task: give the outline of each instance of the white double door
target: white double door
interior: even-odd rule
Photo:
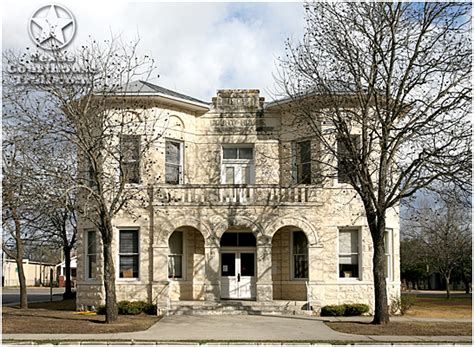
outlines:
[[[256,281],[255,277],[256,271],[256,252],[253,250],[238,250],[234,251],[221,251],[221,265],[220,269],[221,275],[221,298],[228,299],[254,299],[256,296]]]

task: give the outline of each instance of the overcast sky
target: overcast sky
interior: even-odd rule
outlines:
[[[110,37],[110,32],[122,34],[125,38],[130,39],[140,36],[141,53],[154,57],[158,64],[159,78],[155,78],[150,81],[163,86],[208,101],[215,93],[217,89],[232,88],[258,88],[268,100],[272,98],[274,87],[274,80],[272,75],[276,70],[276,58],[284,54],[284,43],[287,38],[298,40],[302,37],[304,23],[302,3],[163,3],[155,2],[139,3],[120,1],[73,1],[59,0],[51,2],[67,7],[74,15],[77,25],[77,33],[71,46],[77,46],[86,41],[89,35],[97,39],[104,39]],[[32,45],[27,29],[29,19],[38,8],[48,3],[43,0],[38,1],[2,0],[1,8],[2,16],[2,49],[23,49]]]

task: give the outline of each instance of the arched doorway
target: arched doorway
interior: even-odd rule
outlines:
[[[171,296],[171,300],[203,300],[205,292],[205,258],[204,237],[198,230],[192,227],[179,227],[170,236],[168,242],[168,278],[170,282]]]
[[[238,231],[230,229],[223,234],[220,241],[221,254],[220,265],[221,299],[247,299],[251,300],[256,298],[256,276],[257,270],[256,247],[256,239],[253,233],[249,231]]]
[[[308,240],[305,234],[301,229],[291,226],[286,226],[279,229],[274,235],[272,239],[272,268],[273,300],[307,300],[307,296],[306,283],[309,278],[308,245]]]

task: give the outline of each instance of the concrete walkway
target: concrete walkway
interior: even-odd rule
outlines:
[[[212,342],[220,344],[228,344],[268,342],[307,344],[328,343],[355,343],[364,344],[399,343],[404,342],[438,344],[443,342],[453,344],[453,343],[470,344],[473,339],[469,336],[464,337],[450,336],[439,336],[435,337],[427,336],[374,336],[354,335],[337,332],[326,326],[323,321],[329,319],[318,317],[283,316],[232,315],[223,316],[167,316],[146,331],[129,333],[99,334],[3,334],[4,343],[13,343],[31,341],[40,341],[54,344],[63,343],[69,341],[75,344],[92,343],[98,344],[129,343],[142,344],[146,342],[160,344],[166,343],[191,344],[208,344]],[[369,320],[371,317],[360,317],[359,319]],[[356,320],[352,317],[344,320]]]

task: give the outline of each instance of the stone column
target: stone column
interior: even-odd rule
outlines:
[[[220,248],[215,245],[210,245],[206,244],[205,247],[205,300],[212,301],[220,301],[220,288],[219,275],[220,253]]]
[[[325,265],[324,267],[323,249],[322,245],[310,245],[308,248],[309,274],[308,285],[309,286],[307,296],[308,294],[307,300],[312,305],[313,309],[317,309],[323,304],[324,298],[324,286],[320,285],[324,283],[324,273]]]
[[[257,255],[256,259],[257,263],[257,268],[256,297],[257,301],[273,301],[273,293],[272,270],[272,261],[271,254],[272,250],[271,243],[271,238],[265,237],[258,240],[257,245]]]
[[[170,301],[170,291],[168,277],[168,246],[153,246],[153,277],[152,282],[153,290],[153,300],[157,305],[158,309],[165,309],[169,307]]]

